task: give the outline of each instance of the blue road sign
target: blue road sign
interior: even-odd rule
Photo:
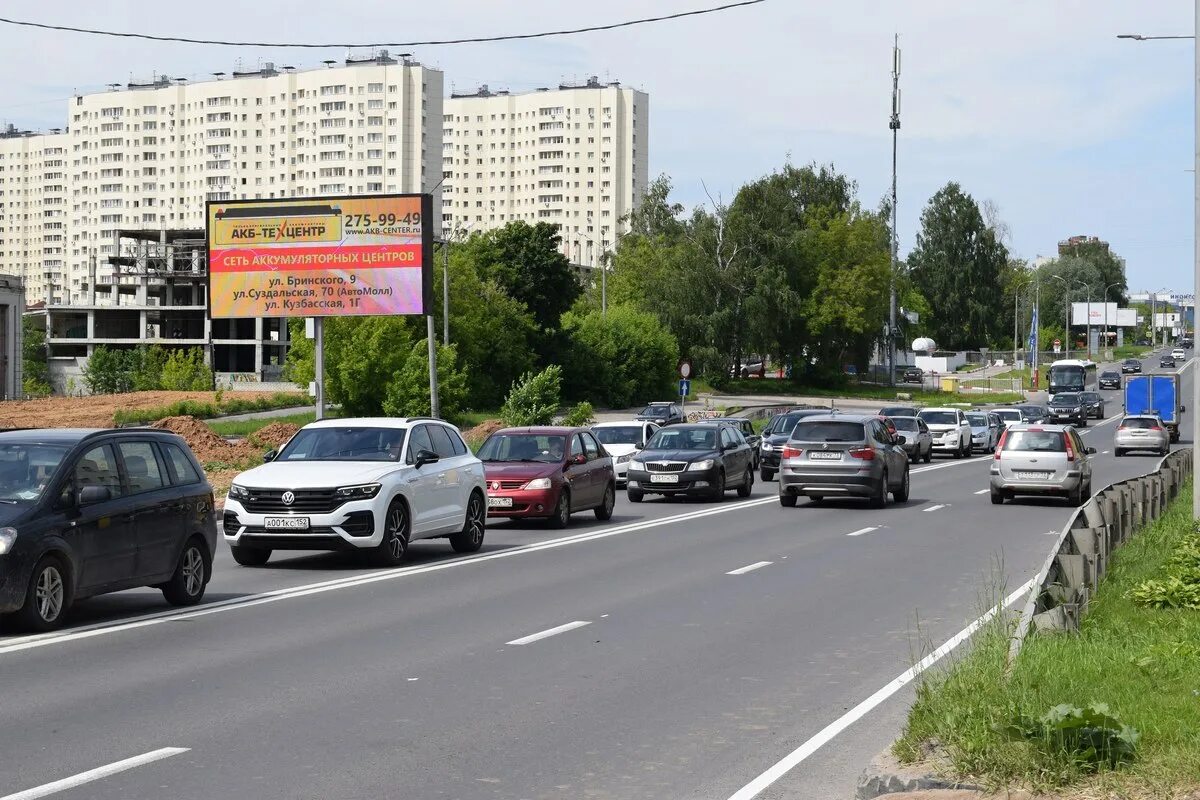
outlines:
[[[679,379],[679,394],[681,397],[685,397],[690,394],[690,380],[686,379]]]

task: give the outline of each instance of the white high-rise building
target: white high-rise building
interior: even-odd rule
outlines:
[[[28,303],[51,299],[50,288],[63,283],[65,263],[68,187],[67,151],[69,136],[62,133],[37,134],[16,130],[10,126],[0,134],[0,272],[21,276]]]
[[[443,195],[441,201],[443,227],[456,234],[498,228],[512,221],[548,222],[559,226],[565,255],[575,264],[595,265],[604,253],[615,248],[618,235],[623,232],[622,220],[641,202],[648,180],[648,94],[613,83],[602,83],[594,77],[585,83],[519,94],[491,90],[486,86],[471,94],[454,94],[444,102],[442,131]]]

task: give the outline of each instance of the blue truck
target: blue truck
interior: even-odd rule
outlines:
[[[1152,414],[1160,417],[1168,429],[1171,441],[1176,443],[1179,439],[1180,416],[1186,409],[1180,403],[1179,379],[1177,374],[1144,374],[1127,376],[1125,386],[1125,413],[1129,415]]]

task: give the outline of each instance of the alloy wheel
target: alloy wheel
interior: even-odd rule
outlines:
[[[38,576],[35,592],[35,600],[39,617],[46,622],[54,622],[62,612],[65,593],[65,587],[61,572],[55,565],[47,565]]]
[[[183,560],[182,569],[185,590],[189,596],[194,596],[204,589],[205,566],[203,557],[198,548],[191,545],[185,552]]]

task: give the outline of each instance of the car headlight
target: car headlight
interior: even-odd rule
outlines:
[[[773,448],[771,444],[765,441],[761,442],[761,452],[772,452]]]
[[[1081,408],[1080,407],[1076,407],[1073,409],[1075,413],[1079,413],[1081,410]]]
[[[626,454],[618,457],[616,461],[619,464],[629,462],[632,458],[631,454]]]
[[[712,469],[715,463],[714,459],[704,459],[706,460],[697,461],[692,463],[687,467],[688,471],[704,471]]]
[[[543,490],[551,488],[551,479],[548,477],[542,477],[530,481],[523,487],[527,490]]]
[[[645,471],[645,467],[644,462],[634,459],[629,462],[629,469],[643,471]]]
[[[379,492],[381,488],[381,484],[376,483],[341,487],[336,490],[337,497],[345,499],[367,499],[375,497]]]
[[[228,497],[238,500],[249,499],[249,493],[246,488],[235,484],[231,485],[228,493]]]
[[[11,551],[16,539],[17,533],[16,528],[4,527],[0,529],[0,555],[8,554]]]

